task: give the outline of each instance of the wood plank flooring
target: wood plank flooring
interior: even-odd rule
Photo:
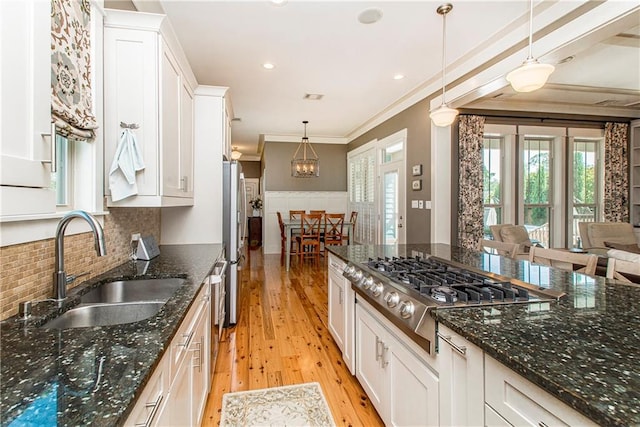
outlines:
[[[356,378],[352,376],[344,364],[339,350],[328,331],[327,274],[326,260],[322,258],[318,266],[310,259],[301,264],[294,259],[288,274],[280,263],[280,255],[262,255],[261,248],[249,252],[242,274],[241,285],[240,315],[236,326],[226,330],[220,348],[212,386],[203,418],[203,426],[218,426],[220,421],[223,393],[319,381],[337,426],[383,426],[382,422]]]

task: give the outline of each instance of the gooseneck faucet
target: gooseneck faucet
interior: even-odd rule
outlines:
[[[53,298],[57,300],[62,300],[66,298],[66,286],[68,282],[67,275],[64,266],[64,233],[69,222],[75,218],[80,218],[85,220],[91,227],[95,243],[95,249],[98,256],[104,256],[107,252],[103,229],[99,222],[90,214],[81,210],[74,210],[65,215],[58,224],[55,236],[55,271],[53,274],[53,286],[54,294]]]

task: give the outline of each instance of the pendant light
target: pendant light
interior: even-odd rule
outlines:
[[[530,0],[529,33],[529,39],[528,56],[521,66],[507,74],[506,78],[516,92],[530,92],[541,88],[546,82],[550,75],[555,69],[554,65],[540,63],[532,57],[533,9],[533,0]]]
[[[430,111],[430,118],[436,126],[443,127],[450,126],[453,122],[458,114],[458,110],[450,108],[447,106],[445,98],[445,79],[446,57],[446,15],[452,10],[453,6],[449,3],[445,3],[437,8],[437,13],[443,16],[442,49],[442,104],[437,109]]]
[[[306,129],[308,122],[306,120],[302,122],[304,125],[304,135],[293,156],[291,163],[291,176],[299,178],[319,177],[319,159],[307,136]],[[307,157],[307,150],[313,153],[313,157]]]

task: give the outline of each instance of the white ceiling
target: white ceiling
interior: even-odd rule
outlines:
[[[217,1],[159,0],[161,8],[149,0],[132,0],[140,11],[163,11],[167,14],[199,84],[229,86],[236,121],[232,128],[232,143],[249,158],[259,156],[264,135],[288,136],[299,141],[303,131],[302,120],[309,120],[308,133],[311,139],[345,142],[356,137],[389,115],[401,105],[440,91],[441,66],[442,18],[435,12],[441,1],[317,1],[291,0],[281,7],[266,1]],[[554,62],[573,54],[573,61],[559,64],[546,87],[530,94],[516,94],[507,88],[486,89],[482,99],[465,104],[476,107],[528,109],[533,101],[537,108],[548,104],[550,110],[587,113],[592,104],[607,101],[616,102],[616,115],[640,117],[640,55],[639,10],[610,36],[605,30],[574,45],[556,49]],[[528,0],[496,1],[455,1],[453,10],[447,17],[447,62],[452,69],[507,34],[518,34],[519,48],[513,52],[523,60],[522,49],[528,35]],[[362,24],[357,19],[362,10],[376,7],[383,12],[382,20],[374,24]],[[325,95],[320,101],[302,99],[306,93]],[[539,4],[534,11],[542,22],[546,6]],[[271,61],[276,67],[268,71],[261,66]],[[392,79],[398,72],[406,76],[401,80]],[[640,9],[635,0],[630,8]]]

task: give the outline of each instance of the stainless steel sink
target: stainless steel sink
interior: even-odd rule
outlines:
[[[164,302],[130,302],[128,303],[106,304],[94,304],[76,307],[68,311],[46,323],[42,328],[57,329],[113,325],[130,323],[146,319],[158,313],[164,304]]]
[[[59,329],[84,327],[118,325],[140,321],[148,318],[158,313],[163,306],[185,282],[185,279],[177,278],[163,278],[158,279],[123,280],[107,282],[81,296],[80,305],[68,311],[46,323],[41,327],[49,329]]]
[[[177,278],[165,278],[161,279],[123,280],[119,281],[107,282],[85,294],[81,298],[81,304],[90,303],[115,303],[139,301],[159,301],[166,302],[175,292],[180,287],[185,283],[185,279]]]

